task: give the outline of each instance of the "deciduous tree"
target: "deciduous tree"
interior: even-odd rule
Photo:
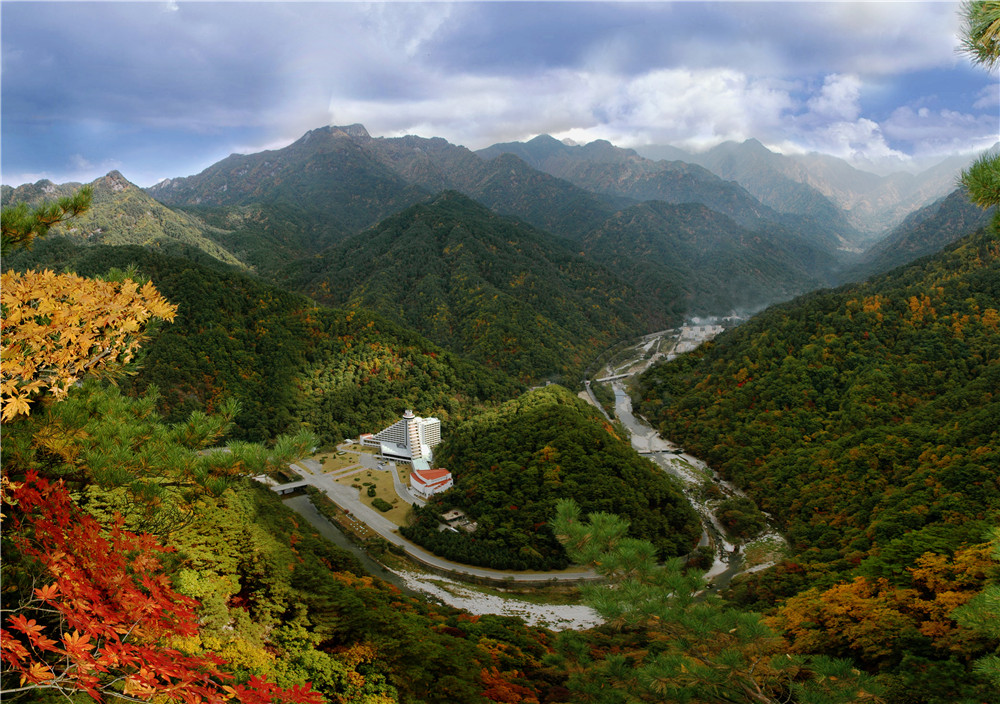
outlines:
[[[1,668],[0,696],[8,697],[28,691],[53,690],[67,696],[81,692],[100,702],[106,697],[141,700],[221,703],[233,699],[249,704],[264,702],[295,702],[315,704],[323,700],[306,685],[284,690],[255,677],[247,684],[236,684],[224,670],[224,661],[212,655],[190,656],[171,646],[171,639],[197,634],[196,601],[174,591],[161,567],[160,555],[169,551],[151,537],[123,530],[120,520],[106,530],[74,505],[62,483],[51,483],[32,472],[10,494],[13,524],[4,530],[20,557],[17,574],[11,575],[9,566],[5,580],[32,580],[34,587],[23,602],[10,604],[11,594],[5,597],[0,645]]]

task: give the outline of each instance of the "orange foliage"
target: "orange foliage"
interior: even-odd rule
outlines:
[[[521,678],[521,672],[515,671],[500,672],[496,667],[481,670],[480,678],[484,687],[482,695],[491,701],[507,704],[538,704],[538,700],[534,693],[526,687],[516,684],[513,680]]]
[[[984,544],[961,549],[951,558],[931,553],[923,554],[910,569],[911,587],[892,586],[887,580],[856,577],[852,582],[838,584],[824,591],[810,589],[789,599],[767,622],[787,638],[791,652],[849,655],[874,663],[889,661],[912,639],[927,638],[934,649],[958,653],[967,652],[970,639],[975,635],[958,625],[951,616],[953,610],[967,602],[982,589],[994,564],[990,558],[990,545]]]

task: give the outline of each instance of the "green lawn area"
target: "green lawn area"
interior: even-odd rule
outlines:
[[[348,451],[341,455],[335,452],[321,453],[313,456],[312,459],[320,463],[323,468],[324,473],[336,472],[352,465],[360,464],[359,455],[356,451]]]
[[[337,479],[338,483],[348,486],[356,485],[361,487],[360,492],[360,500],[367,506],[372,507],[373,498],[381,498],[393,505],[393,509],[380,514],[397,525],[405,525],[411,507],[396,494],[391,472],[371,470],[366,469]],[[374,483],[376,490],[375,497],[368,497],[366,482]],[[408,471],[405,473],[400,471],[401,478],[408,475]]]

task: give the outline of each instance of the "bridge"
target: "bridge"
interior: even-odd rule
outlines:
[[[610,376],[594,379],[598,382],[603,382],[612,381],[632,376],[632,372]]]
[[[311,483],[305,480],[297,481],[279,485],[274,485],[270,486],[271,490],[280,495],[291,493],[296,490],[310,485]]]

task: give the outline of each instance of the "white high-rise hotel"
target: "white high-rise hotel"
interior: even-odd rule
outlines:
[[[439,444],[441,439],[439,419],[414,416],[413,410],[406,410],[400,420],[376,434],[362,434],[359,439],[362,445],[379,448],[380,454],[388,459],[404,462],[411,462],[417,460],[433,461],[433,447]]]

